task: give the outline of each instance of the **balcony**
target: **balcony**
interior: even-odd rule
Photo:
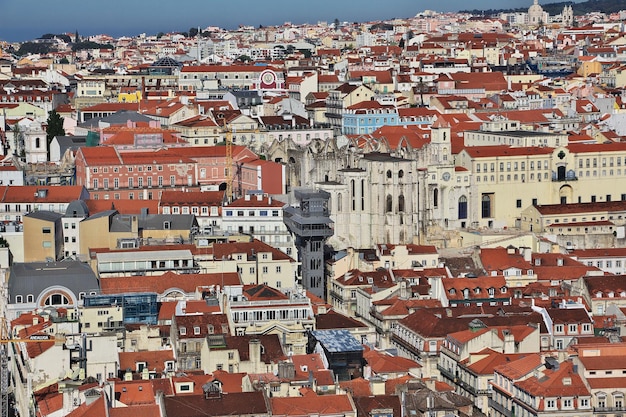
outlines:
[[[572,170],[565,172],[562,170],[557,171],[559,172],[552,171],[552,182],[563,182],[578,181],[578,179],[574,171]]]
[[[513,417],[514,415],[511,410],[502,405],[490,398],[488,402],[489,408],[490,408],[507,417]]]
[[[489,390],[478,390],[473,386],[471,384],[467,383],[460,378],[456,376],[449,370],[445,368],[438,364],[437,368],[443,376],[452,381],[467,392],[474,396],[481,395],[487,395],[490,393]]]
[[[593,407],[593,412],[596,413],[621,413],[626,411],[626,407],[621,406],[623,407]]]

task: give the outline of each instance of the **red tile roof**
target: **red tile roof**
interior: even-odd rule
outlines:
[[[364,359],[366,360],[372,371],[376,374],[403,373],[408,373],[410,369],[421,368],[420,364],[410,359],[397,356],[393,356],[385,352],[378,351],[373,349],[367,349],[363,355]]]
[[[483,146],[465,147],[464,150],[472,158],[487,158],[513,156],[527,156],[553,154],[554,148],[546,147],[512,147],[505,145],[496,145],[494,146]]]
[[[256,239],[251,242],[237,242],[217,243],[213,245],[213,251],[214,259],[228,258],[233,254],[243,253],[250,257],[257,254],[268,252],[272,254],[272,259],[276,260],[296,262],[292,258],[285,254],[281,251],[267,244]]]
[[[568,361],[560,363],[559,369],[547,369],[543,371],[543,375],[539,378],[534,375],[523,381],[519,381],[516,385],[526,392],[533,396],[542,397],[561,397],[588,396],[591,394],[582,379],[577,373],[573,371],[573,364]]]
[[[145,362],[147,368],[151,371],[156,371],[157,373],[161,373],[165,371],[165,362],[170,361],[175,361],[174,352],[171,350],[161,350],[157,351],[125,352],[119,352],[119,368],[124,371],[129,369],[133,372],[135,372],[137,368],[136,363]]]
[[[500,247],[496,248],[480,248],[480,257],[482,264],[486,271],[490,272],[493,271],[502,271],[511,268],[515,268],[520,269],[524,272],[532,268],[531,264],[525,260],[523,255],[519,253],[515,249],[511,250],[507,248]]]
[[[103,211],[114,210],[121,214],[141,214],[143,209],[147,209],[149,214],[154,214],[158,213],[158,200],[136,200],[122,199],[108,200],[100,199],[96,200],[88,199],[89,200],[84,200],[89,210],[90,216]]]
[[[80,199],[85,189],[81,186],[66,185],[64,186],[29,186],[31,185],[17,186],[12,185],[0,188],[0,194],[2,198],[1,202],[6,203],[63,203],[70,202],[74,200]],[[40,193],[43,189],[46,193]]]
[[[212,205],[221,207],[222,203],[224,200],[224,191],[193,191],[171,190],[163,190],[160,199],[160,205]]]
[[[199,287],[221,285],[240,285],[240,279],[238,273],[233,272],[198,274],[178,274],[172,271],[168,271],[161,275],[136,276],[104,277],[100,279],[101,290],[103,294],[115,294],[123,292],[143,292],[150,291],[162,294],[169,290],[181,290],[187,293],[194,293]]]
[[[325,395],[321,397],[310,391],[307,395],[300,397],[274,397],[270,399],[272,415],[276,417],[291,416],[299,416],[315,414],[321,416],[328,415],[342,415],[348,413],[355,413],[355,409],[352,404],[348,395]]]
[[[239,198],[230,203],[228,207],[274,207],[281,208],[287,204],[283,202],[265,195],[259,200],[256,195],[253,195],[248,198]]]
[[[350,392],[352,396],[363,397],[372,395],[371,390],[370,382],[362,377],[358,377],[351,380],[343,381],[340,382],[339,385],[344,391]]]
[[[156,394],[153,389],[152,382],[149,380],[135,380],[133,381],[117,381],[115,384],[115,391],[116,399],[123,404],[130,406],[133,405],[146,405],[155,404],[155,398]]]
[[[519,359],[496,367],[495,371],[508,378],[514,381],[523,377],[543,365],[541,354],[534,353],[520,358]]]
[[[86,403],[81,404],[78,408],[69,413],[66,417],[110,417],[107,411],[107,405],[104,394],[101,394],[99,398],[89,405]]]
[[[155,404],[143,405],[135,405],[124,407],[110,408],[108,413],[109,417],[127,417],[150,416],[155,416],[160,415],[160,409],[159,405]]]

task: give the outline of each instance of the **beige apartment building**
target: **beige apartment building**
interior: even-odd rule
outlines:
[[[469,147],[462,150],[456,157],[457,164],[473,172],[470,197],[468,204],[468,215],[471,227],[505,228],[510,227],[521,227],[523,210],[531,205],[607,202],[626,199],[626,195],[623,191],[626,184],[626,143],[604,143],[602,144],[571,144],[565,147],[527,147],[491,146]]]

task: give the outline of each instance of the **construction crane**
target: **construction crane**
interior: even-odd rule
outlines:
[[[225,163],[226,167],[226,198],[229,203],[233,197],[233,177],[234,179],[233,170],[233,132],[227,128],[226,124],[226,120],[224,120],[224,126],[227,130],[226,131],[226,138],[225,142],[226,150],[226,159]]]

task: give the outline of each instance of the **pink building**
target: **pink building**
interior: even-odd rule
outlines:
[[[196,164],[194,160],[180,155],[173,149],[164,149],[139,152],[121,153],[112,147],[83,147],[77,152],[76,161],[76,177],[77,185],[84,185],[89,191],[92,199],[158,199],[163,188],[178,189],[197,186],[196,169]]]
[[[249,191],[262,189],[269,194],[279,194],[285,192],[286,183],[284,166],[279,163],[259,159],[256,154],[244,146],[234,145],[232,149],[232,167],[227,167],[226,146],[190,147],[125,152],[111,147],[84,147],[79,150],[76,157],[76,184],[85,186],[93,199],[159,199],[163,189],[225,190],[229,175],[228,169],[232,170],[232,187],[234,195],[242,195]]]

